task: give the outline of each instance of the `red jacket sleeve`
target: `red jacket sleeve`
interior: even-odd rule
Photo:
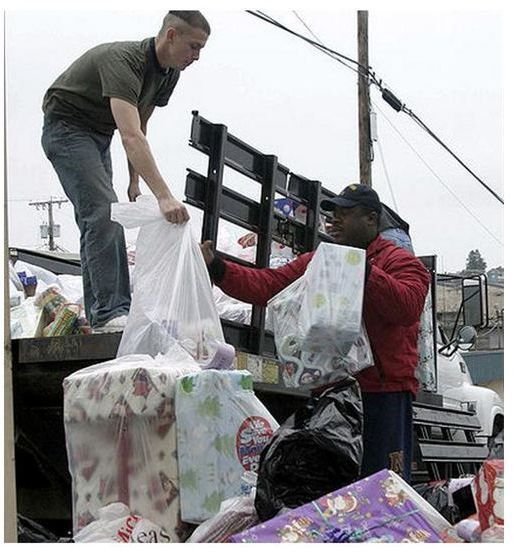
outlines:
[[[241,301],[256,305],[265,306],[271,298],[302,275],[314,253],[305,253],[284,266],[275,269],[267,268],[250,268],[228,261],[224,261],[225,267],[223,278],[216,284],[228,295]]]
[[[409,326],[419,321],[424,305],[430,281],[429,273],[423,264],[417,259],[401,249],[396,249],[382,266],[372,265],[365,288],[365,302],[368,309],[388,322],[402,326]]]

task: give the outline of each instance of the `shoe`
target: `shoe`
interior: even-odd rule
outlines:
[[[127,315],[122,315],[109,320],[108,322],[101,326],[93,328],[93,333],[96,334],[108,333],[123,332],[126,326],[127,320]]]

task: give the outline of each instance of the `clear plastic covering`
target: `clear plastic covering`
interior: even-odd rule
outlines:
[[[113,502],[120,502],[126,505],[132,513],[155,523],[169,534],[175,543],[185,539],[179,514],[179,484],[176,454],[175,389],[177,377],[201,371],[196,362],[176,344],[169,353],[170,358],[158,357],[154,359],[146,355],[131,355],[89,367],[73,373],[64,380],[64,421],[69,468],[72,481],[73,503],[73,530],[74,534],[99,517],[99,509]]]
[[[361,249],[329,243],[320,243],[305,273],[305,291],[299,315],[299,324],[303,334],[302,350],[315,353],[345,356],[361,332],[361,322],[364,288],[366,252]]]
[[[202,370],[204,371],[179,378],[176,394],[176,408],[181,511],[182,519],[189,522],[198,523],[210,518],[218,512],[222,501],[244,492],[242,477],[245,471],[257,472],[260,454],[279,425],[254,393],[251,374],[246,371],[232,371]]]
[[[353,375],[366,368],[373,365],[373,357],[367,333],[363,322],[359,336],[353,341],[345,355],[306,351],[303,346],[305,334],[304,329],[300,325],[300,313],[305,296],[306,282],[306,274],[298,279],[274,297],[268,304],[268,314],[274,334],[275,344],[278,357],[282,364],[282,373],[284,384],[289,387],[296,387],[316,383],[327,383],[347,374]]]
[[[127,228],[140,227],[136,247],[136,257],[134,273],[134,292],[126,326],[118,350],[118,356],[141,352],[150,355],[165,354],[171,345],[177,341],[198,362],[207,364],[217,351],[218,343],[224,341],[220,320],[215,306],[208,272],[199,245],[193,237],[191,224],[171,224],[163,218],[155,198],[141,195],[136,202],[112,204],[112,218]]]
[[[256,512],[254,504],[254,495],[248,495],[246,496],[239,496],[228,499],[222,502],[219,512],[214,516],[197,527],[187,542],[190,543],[217,543],[228,542],[231,536],[255,525],[260,522]]]
[[[432,300],[430,289],[426,298],[423,311],[421,315],[418,337],[418,363],[416,369],[416,377],[420,383],[422,389],[426,391],[435,392],[437,388],[436,371],[435,358],[434,333],[432,311]]]

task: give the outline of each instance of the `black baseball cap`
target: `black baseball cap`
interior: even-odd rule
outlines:
[[[382,210],[382,205],[378,195],[370,186],[359,184],[352,184],[343,189],[343,190],[340,194],[332,198],[321,201],[320,208],[326,211],[333,211],[337,207],[350,208],[358,206],[363,206],[375,211],[380,214]]]

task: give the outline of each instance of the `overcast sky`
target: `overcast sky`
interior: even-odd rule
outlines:
[[[149,124],[148,138],[159,168],[176,196],[182,199],[187,166],[205,174],[206,158],[188,145],[192,109],[213,122],[226,124],[230,132],[263,152],[277,155],[280,162],[295,172],[319,181],[334,192],[359,179],[358,154],[357,75],[303,42],[239,10],[205,11],[213,33],[199,61],[184,72],[167,108],[157,108]],[[487,10],[483,10],[407,10],[369,11],[369,60],[378,77],[477,173],[490,187],[503,197],[502,12]],[[99,43],[120,40],[138,40],[157,34],[164,12],[127,9],[123,11],[6,11],[7,122],[9,246],[40,246],[39,227],[48,216],[27,203],[65,195],[39,144],[42,124],[41,100],[48,86],[81,53]],[[372,87],[372,101],[377,112],[379,142],[375,146],[372,183],[382,199],[409,221],[417,255],[437,254],[440,272],[462,270],[470,249],[479,249],[490,268],[503,264],[503,206],[406,115],[394,112]],[[297,7],[296,11],[326,45],[356,60],[356,11],[317,11]],[[55,211],[56,222],[62,226],[59,245],[71,251],[78,251],[78,236],[70,204]],[[128,177],[124,153],[117,134],[113,143],[114,182],[119,199],[125,202]],[[292,11],[261,9],[302,34],[309,33]],[[237,185],[237,177],[227,171],[227,184]]]

